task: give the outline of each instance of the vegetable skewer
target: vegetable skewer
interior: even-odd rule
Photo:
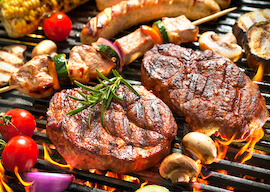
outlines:
[[[194,22],[192,23],[202,24],[204,22],[208,22],[206,21],[212,20],[226,14],[231,11],[235,10],[237,8],[232,8],[224,10],[219,13],[212,15]],[[70,77],[71,81],[77,80],[76,74],[72,73],[72,71],[76,71],[71,69],[71,63],[70,65],[71,58],[69,58],[67,67],[69,68],[67,69],[70,73]],[[7,91],[8,91],[15,88],[17,89],[21,86],[18,85],[10,84],[10,86],[0,89],[0,93]],[[111,64],[107,70],[106,68],[107,72],[109,71],[117,65],[115,64],[112,65]],[[133,56],[132,55],[134,61],[136,59],[140,56],[137,55]],[[37,97],[47,97],[48,95],[47,93],[46,96],[41,95]],[[123,55],[122,54],[123,58],[122,59],[124,63],[127,64],[124,61],[125,60]],[[82,45],[83,48],[81,49],[84,49],[86,45]],[[81,82],[80,79],[78,80],[82,83],[86,83],[85,82]],[[98,52],[94,53],[92,54],[98,54]],[[89,79],[88,82],[86,79],[87,83],[89,83]],[[112,60],[114,59],[116,58],[112,58]],[[115,45],[117,46],[116,42]],[[98,69],[99,71],[101,70],[99,69]],[[75,74],[75,78],[74,76]],[[121,58],[121,55],[120,56]]]

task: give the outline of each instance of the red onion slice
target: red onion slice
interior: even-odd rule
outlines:
[[[62,192],[67,189],[69,185],[73,182],[74,178],[74,176],[69,174],[51,173],[41,172],[28,172],[24,173],[23,177],[25,181],[30,182],[34,181],[33,187],[34,186],[36,192],[49,192],[47,191],[54,192]]]
[[[106,45],[110,47],[118,54],[120,61],[120,66],[117,68],[119,68],[118,71],[121,71],[123,66],[123,62],[121,53],[119,49],[114,43],[107,39],[100,37],[97,41],[98,44],[102,44]]]

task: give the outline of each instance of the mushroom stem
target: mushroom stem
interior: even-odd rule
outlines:
[[[180,183],[187,183],[191,180],[190,179],[197,175],[200,169],[195,161],[189,157],[180,153],[175,153],[168,155],[161,163],[161,164],[159,168],[159,172],[162,177],[167,179],[171,179],[171,180],[173,184]]]
[[[201,50],[204,50],[209,49],[213,51],[215,51],[235,62],[241,58],[242,56],[242,49],[237,43],[236,37],[231,33],[228,33],[222,36],[218,36],[215,32],[211,31],[209,31],[202,34],[199,39],[199,46]]]
[[[213,163],[217,155],[217,150],[214,141],[208,136],[202,133],[196,132],[190,132],[184,136],[181,143],[184,154],[185,154],[191,157],[195,160],[199,159],[202,163],[207,164]]]

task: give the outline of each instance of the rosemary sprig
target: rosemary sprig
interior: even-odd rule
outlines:
[[[101,111],[101,120],[103,128],[105,126],[104,117],[104,113],[109,107],[113,98],[114,98],[118,100],[122,100],[123,99],[116,95],[116,91],[121,83],[125,84],[125,85],[137,95],[140,96],[140,94],[133,88],[131,84],[124,79],[117,71],[113,69],[112,72],[115,77],[114,77],[110,79],[106,77],[102,74],[96,69],[97,74],[98,73],[99,77],[97,78],[99,82],[100,83],[93,88],[91,88],[77,81],[74,81],[75,84],[80,87],[90,92],[87,94],[83,94],[81,91],[77,90],[78,92],[82,97],[83,98],[79,98],[68,95],[71,98],[77,101],[82,104],[82,106],[69,112],[66,114],[72,116],[90,107],[91,109],[89,116],[89,120],[88,122],[90,128],[91,126],[90,122],[94,107],[99,103],[102,102]]]

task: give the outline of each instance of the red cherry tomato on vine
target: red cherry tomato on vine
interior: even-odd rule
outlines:
[[[4,166],[10,171],[14,171],[14,169],[17,165],[19,172],[23,172],[33,167],[37,161],[38,155],[39,155],[39,151],[36,142],[31,138],[27,136],[18,135],[10,139],[4,149],[2,153],[2,161]]]
[[[57,41],[62,41],[66,39],[69,35],[72,28],[72,23],[69,17],[65,14],[61,12],[54,12],[49,18],[45,19],[43,26],[44,31],[46,36],[52,40]]]
[[[3,114],[0,115],[0,132],[5,140],[9,140],[13,137],[17,135],[25,135],[31,137],[34,133],[34,131],[36,127],[36,123],[35,118],[29,111],[22,109],[12,109]],[[11,118],[11,120],[9,119],[5,119],[7,118]],[[5,122],[7,121],[5,120],[9,121],[11,122]]]

